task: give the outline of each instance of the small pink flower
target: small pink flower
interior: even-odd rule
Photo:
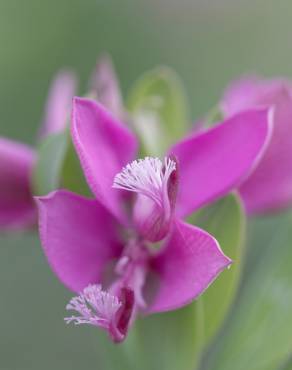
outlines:
[[[125,116],[125,112],[121,93],[119,83],[112,60],[108,54],[104,54],[99,57],[93,74],[90,80],[90,90],[96,99],[98,101],[110,111],[111,111],[114,116],[121,119]]]
[[[31,174],[34,164],[37,159],[37,154],[33,147],[4,138],[0,138],[0,230],[7,229],[17,229],[28,228],[35,224],[37,217],[31,189]],[[72,99],[76,91],[76,79],[73,73],[67,70],[58,73],[51,85],[46,104],[43,122],[39,132],[39,138],[42,139],[49,135],[55,134],[64,130],[69,120]],[[112,64],[109,57],[104,56],[100,58],[91,81],[92,93],[117,116],[122,115],[122,101],[118,84]]]
[[[88,183],[96,199],[89,199],[64,190],[60,190],[38,199],[40,234],[44,251],[52,268],[61,281],[70,289],[80,294],[69,303],[68,309],[76,311],[78,315],[66,318],[66,322],[85,323],[100,327],[108,332],[113,341],[118,342],[124,340],[131,324],[139,312],[152,313],[176,309],[187,304],[200,295],[231,262],[222,252],[216,240],[206,232],[184,222],[183,218],[192,213],[200,207],[230,192],[249,172],[261,156],[270,132],[267,110],[253,110],[239,114],[204,133],[191,135],[174,145],[162,160],[150,157],[135,160],[138,146],[137,139],[132,132],[101,105],[89,99],[75,98],[72,115],[72,137]],[[154,243],[159,243],[159,248],[155,247]]]
[[[72,99],[76,91],[76,77],[70,70],[65,70],[58,73],[52,83],[48,95],[45,109],[45,113],[43,121],[40,132],[40,136],[43,137],[60,132],[65,129],[69,119],[69,115],[71,108],[72,103]]]
[[[240,186],[239,190],[247,209],[250,214],[257,214],[269,211],[277,211],[292,205],[292,96],[291,98],[292,85],[290,81],[286,81],[282,79],[269,80],[265,80],[255,77],[247,77],[233,83],[225,92],[221,105],[222,111],[226,117],[230,117],[234,114],[255,108],[273,107],[274,111],[274,128],[271,140],[265,153],[258,166],[248,179]]]
[[[37,155],[36,151],[33,148],[21,143],[6,138],[0,137],[0,230],[7,229],[13,229],[28,228],[35,224],[37,217],[35,206],[31,190],[31,174]],[[58,74],[51,87],[47,102],[44,121],[39,135],[43,137],[49,134],[56,133],[64,129],[68,118],[70,105],[75,91],[74,76],[70,73],[65,71]]]

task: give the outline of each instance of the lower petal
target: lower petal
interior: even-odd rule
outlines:
[[[53,270],[61,281],[69,288],[78,292],[85,288],[88,284],[100,283],[106,268],[109,262],[120,255],[121,251],[121,246],[119,236],[119,226],[116,221],[108,211],[97,201],[85,198],[66,191],[57,191],[45,197],[36,198],[39,210],[39,220],[40,234],[43,248],[47,258]]]
[[[231,260],[224,255],[216,239],[203,230],[176,219],[171,236],[161,253],[154,257],[152,263],[152,267],[158,278],[159,286],[154,299],[147,312],[158,312],[172,310],[182,307],[198,297],[216,278],[225,268],[231,264]]]

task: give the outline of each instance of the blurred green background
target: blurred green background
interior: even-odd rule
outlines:
[[[87,81],[99,53],[106,50],[112,55],[120,78],[122,89],[125,94],[136,78],[143,72],[157,65],[164,64],[171,66],[181,75],[190,98],[190,105],[193,118],[199,117],[216,103],[224,86],[233,78],[247,72],[257,72],[268,76],[277,75],[292,76],[292,5],[291,0],[247,0],[243,1],[221,0],[143,0],[104,1],[92,0],[0,0],[0,43],[1,47],[0,70],[0,134],[32,144],[39,126],[50,80],[60,68],[71,67],[78,73],[80,80],[80,93],[85,91]],[[66,327],[63,322],[64,307],[70,295],[59,283],[50,271],[42,254],[37,238],[29,233],[0,236],[0,370],[45,369],[101,369],[96,349],[98,345],[94,329]]]

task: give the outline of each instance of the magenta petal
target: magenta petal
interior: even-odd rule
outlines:
[[[97,96],[97,100],[110,111],[111,111],[114,116],[118,118],[123,118],[124,112],[121,94],[118,81],[111,58],[105,54],[99,58],[93,75],[91,81],[91,87],[93,91]]]
[[[44,121],[40,131],[40,136],[44,137],[50,134],[58,133],[64,129],[68,123],[70,115],[70,111],[72,103],[73,96],[75,95],[76,85],[76,79],[73,73],[69,71],[62,71],[57,75],[52,84],[48,95],[45,113]]]
[[[91,100],[82,98],[75,98],[73,103],[72,124],[72,131],[73,141],[81,162],[87,181],[98,200],[114,213],[117,217],[122,218],[121,202],[120,201],[121,192],[112,188],[115,175],[129,162],[131,162],[136,153],[138,144],[135,136],[131,133],[127,127],[121,124],[101,105]]]
[[[180,175],[177,203],[177,211],[178,215],[183,216],[190,214],[199,207],[220,197],[226,194],[238,185],[251,171],[258,162],[264,151],[270,138],[272,126],[271,118],[267,109],[246,111],[233,116],[217,126],[205,132],[199,134],[195,134],[185,139],[178,143],[171,149],[171,153],[177,157],[180,165]]]
[[[121,251],[118,232],[118,225],[110,213],[101,205],[95,200],[88,199],[66,191],[57,191],[45,197],[41,197],[37,198],[37,203],[39,210],[39,223],[40,235],[44,251],[53,270],[62,282],[69,288],[78,292],[85,288],[88,284],[101,283],[102,275],[109,261],[119,255]]]
[[[159,283],[159,288],[154,301],[150,307],[148,312],[158,312],[176,309],[189,303],[203,293],[205,289],[209,286],[218,275],[222,271],[231,263],[231,260],[223,254],[216,239],[201,229],[177,220],[174,226],[172,234],[163,251],[153,260],[153,268],[158,275]]]
[[[164,209],[160,207],[152,200],[142,195],[138,195],[135,202],[133,210],[133,216],[135,227],[140,236],[144,237],[147,240],[153,242],[157,242],[163,239],[167,234],[169,230],[172,218],[172,214],[166,215]]]
[[[22,228],[31,226],[36,220],[36,212],[30,189],[30,177],[35,157],[35,153],[30,147],[4,138],[0,138],[0,229]]]
[[[272,211],[292,205],[292,100],[288,92],[282,89],[274,101],[275,106],[274,117],[274,129],[271,141],[259,165],[249,178],[243,184],[240,188],[240,192],[244,200],[246,206],[249,213],[259,213],[267,211]]]
[[[171,168],[171,161],[175,167],[170,170],[171,171],[165,180],[164,185],[161,190],[161,204],[158,205],[154,200],[142,194],[138,194],[133,209],[133,217],[136,228],[140,236],[143,236],[147,240],[153,242],[157,242],[165,238],[169,231],[173,220],[179,181],[178,175],[179,171],[177,160],[174,157],[168,160],[168,168]],[[164,172],[166,167],[165,165],[164,165]]]
[[[241,111],[251,109],[251,108],[268,106],[273,104],[278,95],[282,93],[286,86],[288,89],[288,84],[283,80],[279,79],[269,80],[263,80],[256,76],[246,76],[232,83],[225,91],[222,102],[220,104],[222,110],[225,116],[230,116]]]

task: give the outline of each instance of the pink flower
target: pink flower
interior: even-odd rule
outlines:
[[[37,155],[33,148],[21,143],[1,137],[0,140],[0,230],[7,229],[16,229],[30,227],[36,222],[37,216],[30,185],[31,179],[31,174]],[[46,108],[45,117],[40,134],[41,137],[61,131],[65,127],[70,105],[75,91],[75,79],[71,73],[65,71],[58,74],[51,87],[49,94]]]
[[[36,221],[37,217],[31,189],[31,173],[37,157],[36,151],[27,145],[4,138],[0,138],[0,230],[7,229],[17,229],[31,227]],[[44,119],[38,136],[42,139],[49,135],[58,133],[65,129],[68,122],[73,97],[76,90],[76,78],[70,71],[63,71],[58,73],[53,82],[50,89],[45,109]],[[112,63],[109,57],[105,56],[98,60],[91,82],[91,92],[98,99],[116,115],[122,115],[122,101],[118,84]]]
[[[54,192],[45,197],[38,198],[40,234],[44,251],[54,272],[67,287],[80,294],[70,301],[67,309],[76,311],[77,315],[66,318],[66,322],[85,323],[100,327],[108,332],[113,341],[118,342],[124,340],[131,324],[139,311],[153,313],[176,309],[187,304],[200,295],[231,262],[222,252],[216,240],[206,232],[184,222],[183,218],[192,213],[200,207],[228,193],[246,176],[261,156],[270,132],[267,110],[252,110],[234,116],[220,125],[204,133],[191,135],[174,145],[163,160],[149,157],[135,161],[138,145],[137,139],[132,132],[101,105],[89,99],[75,98],[72,115],[72,137],[88,183],[96,199],[89,199],[64,190]]]
[[[41,137],[43,137],[60,132],[66,127],[71,106],[73,97],[76,92],[76,77],[72,72],[64,70],[58,73],[55,78],[50,88],[46,104],[45,111],[44,119],[42,124],[40,133]]]
[[[226,90],[221,105],[222,111],[226,117],[230,117],[234,114],[255,108],[274,107],[274,129],[270,143],[263,157],[258,166],[248,179],[239,188],[242,197],[250,214],[257,214],[269,211],[276,211],[292,205],[292,111],[291,82],[279,79],[273,80],[265,80],[255,77],[247,77],[235,82]]]
[[[111,111],[114,116],[122,119],[125,115],[124,107],[121,93],[119,83],[112,60],[108,54],[104,54],[99,57],[97,62],[96,67],[90,80],[90,92],[94,95],[95,99]]]

